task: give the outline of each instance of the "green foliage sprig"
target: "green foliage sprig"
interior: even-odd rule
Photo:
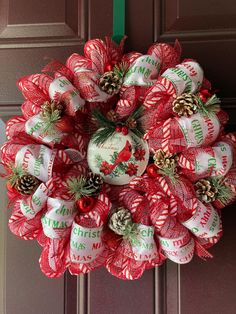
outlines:
[[[85,177],[83,176],[82,176],[78,178],[72,177],[70,178],[66,181],[69,192],[75,199],[76,201],[80,199],[82,197],[91,196],[95,193],[97,192],[95,188],[92,187],[87,185],[87,181]]]
[[[128,126],[131,131],[137,136],[141,138],[143,137],[144,133],[144,131],[139,120],[142,115],[143,111],[143,110],[142,106],[139,106],[128,118],[128,119],[115,122],[110,120],[105,116],[97,109],[93,110],[93,116],[97,121],[100,128],[98,131],[93,134],[92,139],[95,144],[100,145],[98,144],[103,144],[109,137],[113,136],[117,125],[126,126]],[[129,125],[131,121],[135,121],[135,127],[129,127]]]
[[[7,177],[8,180],[12,187],[13,186],[14,186],[16,182],[19,177],[23,177],[22,176],[27,174],[25,170],[19,165],[10,164],[9,167],[10,173]]]
[[[136,246],[140,246],[140,232],[138,228],[138,224],[134,223],[130,223],[126,228],[124,232],[123,239],[127,240],[132,244],[130,245]]]
[[[54,135],[58,133],[54,127],[56,122],[60,120],[61,118],[61,116],[59,110],[55,109],[52,113],[48,113],[43,115],[44,114],[41,114],[41,118],[43,121],[44,125],[43,130],[43,134],[48,135]]]
[[[223,204],[227,205],[229,201],[233,196],[233,193],[229,186],[226,185],[224,181],[224,177],[220,176],[216,177],[211,177],[207,179],[212,183],[212,184],[215,188],[217,192],[216,193],[216,199],[220,200]]]
[[[203,103],[201,99],[199,97],[198,100],[198,111],[204,115],[209,116],[216,113],[220,110],[220,105],[221,101],[215,94],[209,98],[206,102],[207,103]]]

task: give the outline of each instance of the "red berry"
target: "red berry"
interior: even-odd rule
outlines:
[[[123,135],[127,135],[129,132],[128,127],[126,126],[122,126],[122,131]]]
[[[105,72],[112,71],[113,67],[111,64],[107,64],[105,67]]]
[[[148,165],[148,166],[146,170],[149,177],[153,178],[157,178],[159,175],[157,172],[158,168],[155,164],[152,164]]]
[[[92,210],[95,204],[95,199],[93,197],[87,196],[85,197],[81,197],[76,203],[76,205],[79,210],[80,211],[84,213],[86,213]]]
[[[115,131],[116,129],[116,132],[120,133],[122,130],[122,126],[121,125],[117,125]]]
[[[199,97],[202,101],[204,104],[207,100],[207,99],[211,97],[213,95],[208,91],[210,90],[205,89],[201,89],[199,93]]]
[[[207,99],[204,95],[200,93],[199,96],[199,97],[203,103],[205,103]]]
[[[74,128],[74,121],[71,117],[67,116],[64,116],[62,117],[57,121],[55,125],[56,125],[57,129],[58,129],[62,132],[69,133],[73,132]]]

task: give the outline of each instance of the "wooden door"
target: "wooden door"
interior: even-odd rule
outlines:
[[[7,215],[4,186],[2,184],[0,190],[3,209],[0,213],[0,313],[15,314],[62,314],[88,313],[95,314],[153,314],[206,314],[210,313],[221,314],[235,313],[236,303],[235,293],[236,289],[235,242],[234,220],[236,216],[235,205],[225,209],[223,213],[224,237],[211,251],[215,258],[205,263],[196,257],[189,265],[179,266],[169,261],[164,266],[147,271],[140,280],[132,282],[118,280],[110,275],[102,268],[88,275],[76,278],[66,274],[64,278],[53,280],[45,278],[40,272],[37,261],[40,251],[36,243],[18,240],[10,234],[6,227]],[[87,39],[112,34],[112,1],[104,0],[43,0],[39,1],[21,0],[0,0],[0,63],[1,67],[0,84],[0,115],[3,121],[19,110],[22,99],[15,86],[15,81],[21,76],[32,73],[37,73],[50,58],[63,61],[73,52],[82,52],[83,45]],[[172,42],[177,38],[181,41],[183,49],[183,57],[190,57],[198,60],[222,98],[223,106],[230,114],[229,129],[236,129],[236,98],[234,85],[236,45],[236,2],[232,0],[197,0],[147,0],[143,1],[126,0],[126,32],[128,36],[127,50],[137,50],[144,52],[153,41]],[[3,132],[4,125],[2,121],[0,127]]]

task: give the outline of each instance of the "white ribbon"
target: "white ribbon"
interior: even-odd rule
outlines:
[[[208,170],[211,170],[211,176],[226,175],[230,168],[231,168],[233,161],[233,153],[231,148],[230,145],[224,142],[218,142],[212,147],[214,155],[214,156],[206,152],[200,152],[196,157],[195,166],[196,164],[195,169],[197,174],[201,174]]]
[[[75,214],[74,201],[67,201],[55,198],[48,197],[47,202],[47,206],[48,210],[42,218],[41,220],[42,222],[43,231],[46,236],[53,239],[54,238],[61,238],[68,234],[69,234],[70,228],[74,219]]]
[[[28,203],[28,204],[23,200],[20,201],[20,207],[21,211],[26,218],[31,219],[35,217],[38,212],[42,210],[46,203],[48,196],[48,189],[45,185],[44,183],[41,183],[35,192],[30,199]]]
[[[218,136],[220,129],[220,124],[217,117],[214,113],[210,117],[204,116],[200,113],[196,113],[189,117],[181,117],[176,119],[182,131],[186,141],[188,147],[198,147],[204,144],[205,145],[210,144],[215,141]]]
[[[60,142],[61,139],[64,135],[65,134],[61,132],[57,132],[55,128],[53,134],[45,135],[43,131],[45,127],[45,123],[41,116],[41,114],[38,114],[28,119],[25,125],[25,129],[26,133],[36,138],[37,139],[39,139],[46,143],[55,143]]]
[[[158,256],[157,247],[154,238],[154,228],[150,226],[139,224],[137,228],[138,234],[137,240],[137,244],[132,244],[132,248],[134,255],[134,259],[138,261],[149,261],[156,258]]]
[[[182,224],[198,237],[203,238],[210,238],[215,236],[219,233],[220,229],[220,218],[218,214],[214,208],[209,204],[205,205],[199,201],[198,202],[198,206],[194,215],[188,220],[182,223]]]
[[[128,71],[124,78],[124,85],[128,85],[149,86],[155,85],[154,84],[157,79],[160,68],[160,61],[156,56],[152,55],[142,55],[135,60]]]
[[[170,68],[165,71],[162,75],[162,77],[164,77],[168,79],[168,80],[172,82],[175,88],[177,96],[180,95],[185,92],[188,93],[193,93],[197,91],[200,87],[202,85],[203,77],[203,71],[198,63],[197,63],[193,61],[187,61],[189,62],[185,62],[178,65],[174,68]]]
[[[160,241],[160,245],[166,257],[176,263],[180,264],[184,264],[190,262],[193,257],[194,253],[194,249],[195,245],[194,244],[194,240],[188,235],[190,234],[186,234],[178,238],[171,239],[158,236],[158,237]]]
[[[71,262],[76,263],[83,263],[81,264],[89,263],[96,259],[101,254],[104,249],[104,245],[101,236],[103,227],[95,228],[86,228],[73,222],[71,233],[70,242],[70,258]]]
[[[131,258],[136,260],[137,261],[149,261],[158,257],[158,253],[156,244],[154,238],[154,229],[152,226],[148,226],[140,224],[137,224],[137,235],[135,239],[135,241],[129,240],[127,240],[131,246],[132,247],[132,251],[131,252],[128,246],[127,250],[123,253],[126,255]]]
[[[57,99],[58,95],[59,94],[63,95],[65,92],[69,92],[70,97],[69,102],[69,103],[75,113],[78,109],[79,109],[84,106],[85,102],[85,100],[81,98],[79,92],[70,82],[66,77],[62,76],[57,78],[52,81],[49,87],[49,95],[51,99]]]
[[[41,182],[46,182],[50,179],[52,175],[52,171],[54,160],[56,155],[56,151],[52,150],[47,147],[43,145],[39,145],[29,144],[31,145],[26,145],[24,146],[17,152],[15,160],[16,164],[20,166],[30,174],[38,178]]]

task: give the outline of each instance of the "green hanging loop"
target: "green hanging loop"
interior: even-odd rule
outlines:
[[[124,37],[125,33],[125,0],[113,0],[113,33],[112,38],[118,45],[123,37]]]

